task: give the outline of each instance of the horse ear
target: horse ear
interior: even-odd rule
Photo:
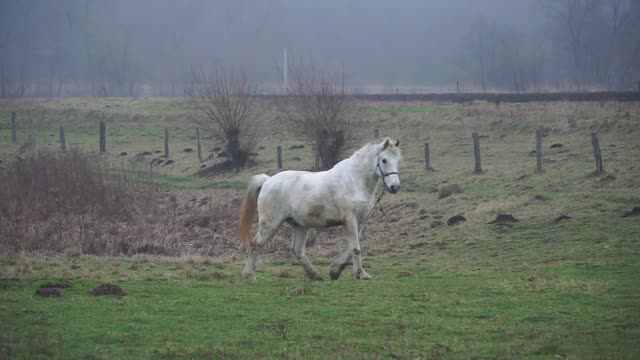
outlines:
[[[391,139],[387,138],[384,143],[383,146],[383,150],[384,150],[388,147],[390,143],[390,140]]]
[[[398,147],[400,143],[400,142],[399,138],[396,142],[395,146]]]

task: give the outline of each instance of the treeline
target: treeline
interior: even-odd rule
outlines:
[[[628,0],[539,0],[538,5],[544,16],[545,22],[538,28],[531,29],[527,32],[512,25],[506,25],[497,20],[480,17],[469,26],[468,33],[463,42],[460,66],[483,90],[499,88],[512,90],[516,92],[543,90],[548,86],[570,90],[598,90],[617,91],[634,89],[640,78],[640,6],[640,1]]]
[[[382,89],[383,93],[424,92],[428,88],[441,92],[458,92],[536,92],[546,90],[618,91],[636,89],[640,73],[640,0],[528,0],[515,3],[502,0],[469,1],[465,3],[371,0],[364,2],[332,0],[324,1],[189,0],[184,2],[169,0],[0,0],[0,96],[182,96],[192,87],[194,66],[239,67],[258,84],[260,93],[279,93],[282,89],[282,51],[289,47],[290,64],[314,63],[328,71],[344,73],[346,85],[353,89]]]

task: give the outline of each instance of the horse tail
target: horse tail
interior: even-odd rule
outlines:
[[[251,246],[251,230],[254,216],[257,206],[257,199],[263,184],[270,177],[265,174],[253,176],[249,182],[247,189],[242,201],[240,211],[239,234],[239,238],[244,248],[248,250]]]

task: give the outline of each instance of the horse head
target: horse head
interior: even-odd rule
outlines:
[[[376,174],[382,178],[386,190],[393,194],[397,193],[400,187],[400,181],[398,172],[398,168],[401,158],[401,151],[399,147],[400,141],[398,140],[394,141],[386,137],[380,145],[380,150],[378,153],[376,161]]]

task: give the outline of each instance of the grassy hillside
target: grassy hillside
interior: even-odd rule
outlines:
[[[362,244],[365,265],[374,280],[360,283],[346,276],[336,282],[308,283],[294,258],[280,251],[258,263],[257,284],[241,281],[242,254],[238,250],[223,258],[197,257],[166,258],[141,255],[130,257],[95,257],[74,252],[41,258],[32,254],[4,254],[0,259],[0,319],[7,329],[0,336],[0,353],[12,357],[232,358],[261,357],[308,358],[579,358],[632,359],[640,356],[640,278],[640,217],[622,216],[640,204],[640,103],[539,103],[494,105],[482,102],[463,104],[415,102],[363,102],[356,108],[363,120],[363,136],[371,138],[374,128],[402,141],[401,194],[385,196],[369,222]],[[8,111],[18,111],[18,119],[33,119],[38,125],[38,145],[55,147],[59,123],[67,128],[67,143],[97,150],[97,121],[107,121],[109,159],[118,164],[146,169],[162,147],[163,127],[171,128],[173,165],[154,168],[155,180],[181,200],[224,192],[225,196],[236,198],[251,174],[275,171],[275,146],[283,145],[285,168],[304,169],[312,166],[310,149],[288,150],[296,144],[277,123],[272,104],[262,102],[258,123],[265,131],[255,168],[204,179],[192,175],[200,166],[194,153],[183,150],[196,147],[188,107],[181,99],[38,99],[0,102],[0,159],[6,161],[28,148],[9,144]],[[343,245],[339,230],[313,235],[308,248],[313,262],[325,273]],[[86,293],[102,282],[113,282],[129,292],[124,298],[94,297]],[[58,299],[33,296],[40,284],[62,280],[70,284]],[[599,132],[606,174],[595,176],[590,133]],[[544,127],[544,173],[535,173],[535,127]],[[480,133],[484,173],[474,175],[471,132]],[[423,146],[430,142],[433,172],[423,171]],[[511,214],[519,221],[501,225],[487,224],[499,214]],[[290,230],[282,228],[276,249],[286,247]],[[460,213],[467,221],[449,226],[447,220]],[[23,124],[18,135],[25,140],[29,128]]]

